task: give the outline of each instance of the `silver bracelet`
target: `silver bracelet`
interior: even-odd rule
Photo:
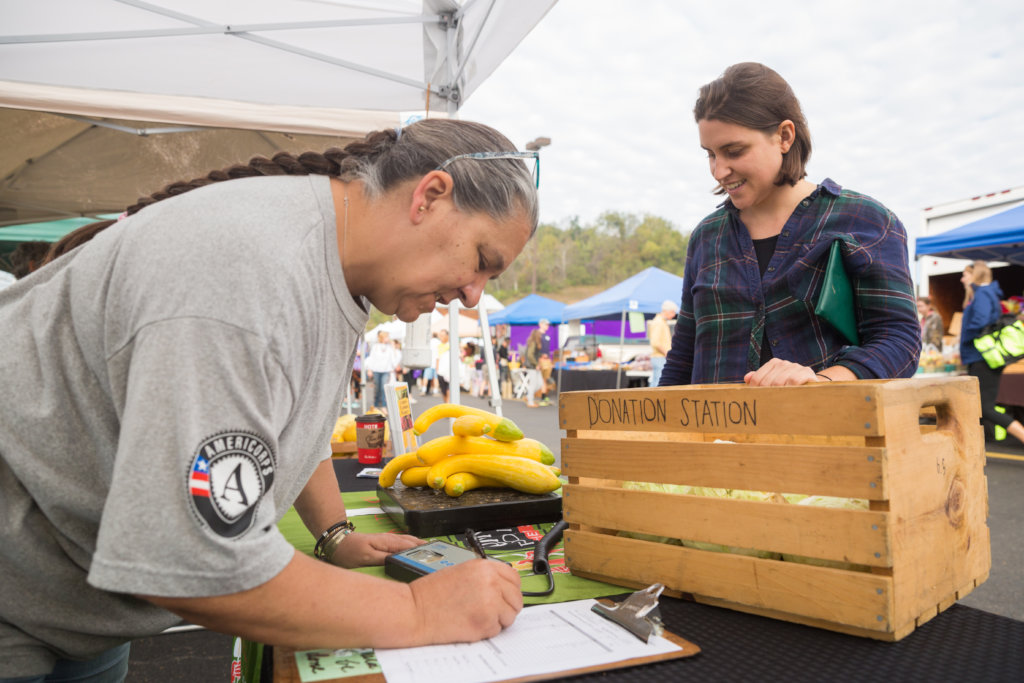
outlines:
[[[349,534],[356,530],[351,521],[345,520],[330,527],[322,533],[315,546],[313,554],[315,558],[329,562],[338,546],[344,539]]]

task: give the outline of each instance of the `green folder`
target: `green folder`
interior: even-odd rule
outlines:
[[[852,284],[843,264],[840,240],[834,240],[831,246],[821,291],[815,309],[815,314],[831,324],[853,345],[859,345],[854,304],[854,293]]]

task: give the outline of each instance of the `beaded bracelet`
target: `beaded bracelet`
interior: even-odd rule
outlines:
[[[317,541],[313,553],[314,557],[321,560],[328,561],[333,552],[344,537],[353,532],[355,528],[352,522],[346,519],[333,525],[323,532]],[[337,543],[331,543],[330,541],[337,538]],[[327,552],[329,545],[331,552]]]

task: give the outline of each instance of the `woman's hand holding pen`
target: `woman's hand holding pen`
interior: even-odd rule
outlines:
[[[494,636],[513,623],[523,605],[519,574],[507,563],[480,559],[468,561],[424,576],[408,584],[415,602],[417,641],[427,643],[471,642]]]

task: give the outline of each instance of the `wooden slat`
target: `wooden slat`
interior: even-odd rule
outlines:
[[[563,474],[572,476],[787,493],[796,493],[882,500],[887,497],[885,470],[885,449],[876,447],[828,447],[801,445],[743,444],[689,442],[610,440],[595,438],[562,439],[561,458]]]
[[[743,385],[715,385],[565,393],[560,399],[560,419],[562,429],[738,433],[845,435],[882,435],[877,399],[879,386],[869,381],[844,385],[840,383],[807,385],[802,387],[747,387]]]
[[[692,541],[711,543],[879,567],[891,567],[893,562],[888,535],[888,513],[723,499],[645,491],[566,485],[563,489],[563,516],[568,522]]]
[[[628,576],[632,586],[661,582],[670,589],[744,604],[756,609],[767,609],[872,631],[887,631],[890,626],[892,580],[884,576],[691,549],[569,529],[565,536],[566,557],[571,570],[617,584],[615,577]]]
[[[886,434],[885,421],[882,417],[882,404],[897,402],[915,403],[918,415],[923,407],[935,406],[940,416],[950,394],[976,392],[976,379],[968,377],[925,379],[871,380],[811,384],[797,387],[749,387],[745,385],[699,385],[645,389],[569,392],[560,397],[560,426],[567,430],[608,430],[733,433],[738,434],[767,434],[880,436]]]

